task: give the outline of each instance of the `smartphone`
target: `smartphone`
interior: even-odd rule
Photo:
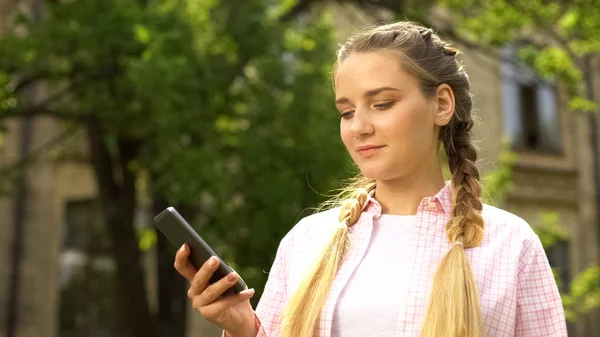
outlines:
[[[209,284],[214,283],[231,273],[233,269],[225,263],[177,211],[174,207],[168,207],[154,218],[154,222],[157,227],[167,238],[172,244],[179,248],[184,244],[187,244],[190,250],[189,261],[198,269],[212,256],[219,258],[220,264],[209,281]],[[224,295],[229,295],[236,294],[248,288],[245,282],[239,277],[238,282],[224,292]]]

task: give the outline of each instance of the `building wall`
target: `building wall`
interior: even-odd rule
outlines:
[[[52,305],[56,300],[57,256],[57,248],[60,236],[61,208],[57,207],[57,169],[51,165],[34,165],[33,169],[22,173],[26,175],[27,183],[25,205],[25,216],[23,226],[23,247],[19,269],[20,277],[18,297],[18,337],[53,335],[48,331],[53,331],[56,322],[54,318],[55,309]],[[0,213],[8,215],[0,218],[0,242],[4,243],[0,249],[0,255],[5,262],[0,266],[0,289],[4,292],[9,290],[12,261],[12,250],[15,239],[13,230],[15,199],[4,197],[0,203]],[[1,162],[3,166],[14,162],[18,154],[20,135],[20,123],[10,123],[15,127],[5,136],[4,151]],[[34,131],[32,135],[32,148],[36,148],[47,142],[54,135],[55,123],[48,119],[39,119],[34,122]],[[1,301],[2,327],[6,326],[7,303],[9,295],[5,293]],[[1,329],[0,336],[7,331]],[[63,187],[69,185],[62,183]]]
[[[0,212],[3,216],[0,220],[0,328],[6,327],[6,320],[9,295],[9,282],[11,275],[11,250],[13,242],[13,223],[14,219],[13,204],[13,200],[9,198],[0,198]],[[17,146],[16,142],[11,142],[7,134],[0,149],[0,165],[5,166],[7,162],[14,160],[17,152]],[[13,122],[8,126],[11,131],[20,125],[19,123]],[[0,337],[4,337],[5,329],[0,329]]]

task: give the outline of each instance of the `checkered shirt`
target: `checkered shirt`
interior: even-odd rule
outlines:
[[[525,221],[515,215],[485,204],[482,214],[485,222],[484,239],[479,247],[467,249],[467,255],[478,287],[486,337],[553,337],[567,336],[565,318],[560,296],[550,266],[539,238]],[[263,294],[256,309],[259,327],[258,337],[280,337],[281,313],[287,301],[329,238],[337,223],[339,208],[305,217],[281,241]],[[438,264],[451,247],[445,232],[445,225],[450,218],[452,187],[448,184],[434,196],[423,199],[418,208],[414,238],[410,259],[412,265],[408,270],[411,291],[405,294],[407,300],[400,304],[396,336],[418,337],[420,332],[430,295],[433,277]],[[372,230],[381,214],[381,206],[371,195],[366,202],[359,220],[351,229],[351,247],[334,280],[327,300],[321,312],[314,336],[319,337],[331,337],[334,311],[342,290],[363,258],[370,242]],[[395,287],[392,282],[380,286],[389,287],[391,292]],[[385,273],[381,273],[382,283],[385,283]]]

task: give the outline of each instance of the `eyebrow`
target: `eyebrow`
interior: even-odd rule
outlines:
[[[379,88],[370,90],[364,93],[363,97],[372,97],[382,92],[387,91],[400,91],[399,89],[391,87],[381,87]],[[341,97],[341,98],[336,99],[335,104],[341,104],[348,103],[349,99],[345,97]]]

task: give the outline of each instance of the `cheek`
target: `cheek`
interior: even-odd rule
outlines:
[[[390,115],[390,119],[382,122],[386,123],[382,126],[387,128],[390,134],[394,134],[396,138],[400,139],[418,137],[424,132],[427,126],[427,120],[426,111],[412,107],[399,107],[399,110]]]
[[[353,139],[352,135],[350,133],[349,126],[347,122],[343,120],[340,123],[340,133],[341,139],[346,148],[350,148],[352,144],[351,143]]]
[[[389,121],[385,127],[388,130],[387,135],[395,143],[397,148],[405,155],[412,156],[424,151],[429,148],[434,137],[434,128],[431,119],[428,115],[428,111],[424,109],[404,109],[403,111],[399,111],[393,121]]]

